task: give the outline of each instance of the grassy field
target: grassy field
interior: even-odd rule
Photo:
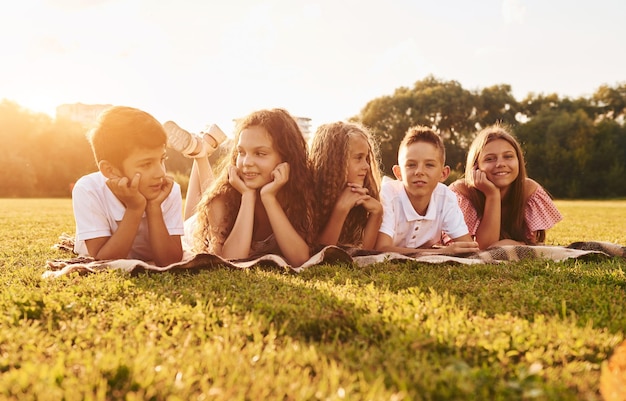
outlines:
[[[626,260],[618,259],[571,260],[563,262],[529,261],[500,265],[459,266],[410,263],[384,263],[363,268],[347,265],[314,267],[296,276],[273,268],[242,271],[219,269],[193,274],[146,274],[133,277],[117,272],[41,280],[46,259],[69,257],[67,253],[49,248],[62,232],[74,232],[69,199],[0,199],[0,225],[4,233],[0,250],[0,399],[39,400],[262,400],[600,400],[599,378],[607,357],[624,338],[626,329]],[[558,201],[558,206],[566,218],[548,233],[548,243],[564,245],[584,239],[626,244],[626,201]]]

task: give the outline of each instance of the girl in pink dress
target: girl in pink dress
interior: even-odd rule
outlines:
[[[518,244],[535,245],[542,244],[545,240],[545,231],[563,219],[549,195],[537,182],[527,177],[524,158],[521,147],[515,138],[501,125],[493,125],[481,130],[470,146],[467,159],[464,177],[452,183],[450,187],[456,194],[470,233],[478,243],[481,250],[493,246]]]

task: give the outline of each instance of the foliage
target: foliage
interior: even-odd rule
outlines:
[[[622,184],[626,168],[626,82],[613,86],[601,85],[591,97],[573,99],[553,94],[529,94],[520,101],[515,99],[510,85],[504,84],[471,90],[463,88],[459,82],[442,80],[429,76],[408,87],[397,88],[392,94],[370,100],[353,119],[369,127],[379,142],[384,174],[392,175],[392,167],[397,161],[398,145],[409,127],[416,125],[431,126],[444,137],[447,153],[447,162],[458,177],[463,171],[468,148],[478,129],[498,122],[506,123],[520,139],[525,150],[530,175],[557,198],[606,198],[626,196],[626,186]],[[5,144],[3,156],[0,160],[0,197],[17,197],[68,196],[72,183],[82,175],[97,170],[85,137],[86,128],[68,120],[54,120],[43,114],[32,113],[7,100],[0,102],[0,139]],[[192,161],[171,150],[166,165],[170,173],[178,177],[189,177]],[[215,166],[230,144],[224,144],[209,160]]]
[[[463,89],[457,81],[440,82],[432,76],[418,82],[411,89],[404,87],[398,88],[392,96],[385,96],[370,101],[364,108],[358,118],[362,123],[371,128],[374,135],[379,140],[383,167],[386,173],[391,174],[391,167],[397,162],[397,146],[410,126],[423,125],[436,128],[447,140],[446,146],[448,155],[448,163],[455,165],[463,161],[455,150],[463,143],[465,133],[474,126],[475,104],[474,95],[468,91]]]
[[[217,269],[196,274],[142,274],[135,277],[116,272],[40,280],[45,259],[68,255],[49,247],[61,232],[73,230],[70,200],[0,199],[0,223],[8,240],[0,250],[0,278],[6,287],[0,296],[0,399],[77,400],[253,399],[446,400],[471,399],[510,400],[599,400],[598,384],[601,368],[616,345],[623,340],[626,324],[625,261],[601,258],[561,262],[529,261],[500,265],[461,266],[452,264],[385,263],[359,268],[351,265],[315,266],[296,276],[270,267],[241,271]],[[598,223],[581,228],[588,239],[625,241],[624,224],[626,201],[600,202],[556,202],[566,219],[547,234],[552,243],[566,243],[581,233],[580,222],[591,219]]]
[[[73,183],[82,176],[97,170],[97,167],[87,137],[88,128],[78,123],[64,119],[54,119],[44,114],[31,112],[10,101],[5,100],[0,103],[0,139],[3,144],[3,154],[0,160],[0,197],[66,197],[70,195]],[[191,168],[192,161],[175,152],[169,152],[167,166],[173,173],[180,172],[188,176]]]
[[[64,120],[53,120],[45,114],[33,113],[21,108],[16,104],[5,100],[0,103],[0,138],[3,143],[3,154],[0,164],[0,196],[69,196],[72,181],[73,182],[84,173],[95,169],[92,154],[85,136],[87,130],[78,124]]]
[[[620,184],[626,168],[626,128],[624,121],[626,110],[626,83],[615,87],[601,86],[591,98],[562,98],[555,94],[530,94],[520,102],[513,98],[510,85],[498,85],[478,90],[465,90],[457,81],[443,81],[430,76],[415,83],[412,88],[400,87],[392,95],[379,97],[369,102],[354,119],[368,126],[381,143],[380,149],[385,174],[391,174],[391,168],[397,161],[397,149],[402,138],[409,127],[416,125],[427,125],[439,132],[445,140],[447,151],[447,164],[459,172],[463,171],[468,148],[477,131],[481,128],[499,122],[507,124],[519,138],[525,150],[530,176],[546,187],[554,196],[562,198],[598,198],[626,196],[626,186]]]

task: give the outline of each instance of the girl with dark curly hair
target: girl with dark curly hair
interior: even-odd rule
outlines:
[[[308,148],[295,119],[284,109],[270,109],[253,112],[238,123],[234,146],[229,157],[225,158],[220,174],[198,204],[195,224],[194,251],[212,253],[228,259],[243,259],[271,253],[282,255],[291,266],[299,266],[309,259],[312,240],[312,179],[308,161]]]

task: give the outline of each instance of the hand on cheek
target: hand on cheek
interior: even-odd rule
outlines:
[[[250,190],[242,179],[239,173],[239,169],[235,166],[228,166],[228,180],[231,186],[236,189],[239,193],[243,194],[245,192]]]
[[[164,177],[159,195],[151,201],[149,202],[155,203],[159,205],[168,197],[171,192],[173,185],[174,182],[172,178],[168,176],[167,176],[165,177]]]
[[[109,179],[106,184],[116,197],[128,208],[145,208],[146,202],[146,198],[138,190],[141,177],[139,173],[136,173],[130,181],[127,177],[119,177],[115,176]]]
[[[288,162],[282,162],[277,165],[271,173],[272,181],[268,183],[261,188],[261,195],[274,195],[288,182],[290,170]]]
[[[487,178],[487,174],[478,168],[474,169],[474,184],[477,189],[486,194],[497,190],[497,187]]]

